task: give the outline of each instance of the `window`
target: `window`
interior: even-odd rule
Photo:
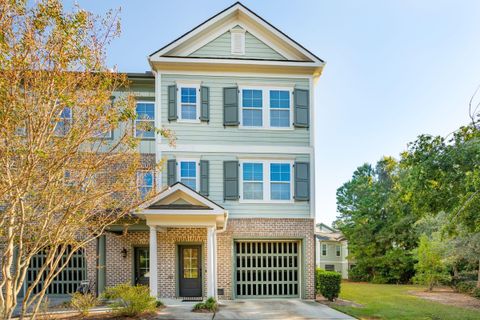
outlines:
[[[67,134],[71,127],[73,121],[72,110],[70,107],[64,107],[60,114],[60,120],[56,123],[55,130],[55,134],[59,136],[62,136]]]
[[[325,270],[328,271],[335,271],[335,267],[336,266],[332,265],[328,264],[330,265],[325,265]]]
[[[293,163],[290,161],[278,161],[256,160],[246,160],[240,162],[240,201],[251,202],[284,202],[293,201],[292,196],[292,169]]]
[[[291,196],[290,193],[290,164],[286,163],[271,163],[270,166],[271,195],[271,200],[289,200]]]
[[[262,107],[263,103],[262,90],[242,89],[242,122],[243,126],[254,127],[262,127],[263,123],[263,114]]]
[[[265,87],[260,87],[254,88],[246,87],[240,89],[240,97],[241,107],[240,109],[241,127],[252,128],[275,129],[293,129],[292,118],[292,101],[291,97],[293,89],[289,89]]]
[[[145,197],[153,188],[154,184],[154,173],[151,171],[140,171],[138,172],[137,173],[137,183],[141,197]]]
[[[189,87],[180,87],[181,96],[180,119],[185,120],[197,120],[197,88]]]
[[[136,110],[137,116],[135,123],[135,136],[142,138],[154,138],[155,136],[154,127],[155,129],[155,112],[154,103],[148,102],[138,102],[136,106]]]
[[[243,163],[243,199],[250,200],[263,200],[263,163]]]
[[[180,161],[180,172],[179,176],[180,178],[180,182],[181,182],[192,189],[195,190],[197,189],[197,161]]]
[[[270,127],[290,127],[290,95],[289,91],[283,90],[270,90]]]
[[[327,246],[326,244],[322,244],[322,256],[326,256],[327,254]]]
[[[341,247],[340,245],[336,245],[336,256],[339,257],[341,256]]]
[[[94,132],[93,137],[99,139],[112,139],[113,137],[113,130],[98,130]]]

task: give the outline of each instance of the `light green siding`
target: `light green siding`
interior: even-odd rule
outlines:
[[[317,240],[319,244],[318,247],[317,256],[317,260],[322,261],[327,261],[326,264],[334,264],[328,262],[336,262],[341,263],[344,259],[344,254],[342,244],[341,242],[331,241],[319,241]],[[322,255],[322,247],[323,243],[327,245],[327,255],[325,256]],[[336,246],[339,245],[341,249],[340,248],[341,252],[340,258],[336,256]]]
[[[291,84],[296,88],[309,89],[309,80],[306,78],[279,78],[244,76],[229,77],[223,76],[184,75],[166,74],[162,74],[162,82],[161,87],[162,123],[165,127],[173,130],[177,138],[178,144],[185,144],[246,145],[297,146],[309,146],[309,141],[310,131],[305,128],[296,128],[289,130],[245,129],[238,127],[224,127],[223,122],[223,88],[235,86],[240,82],[245,82],[265,85],[268,86]],[[168,98],[167,90],[169,85],[175,84],[175,81],[201,81],[203,86],[210,87],[210,121],[199,123],[188,123],[176,121],[168,122],[167,106]]]
[[[252,218],[257,217],[278,217],[301,218],[310,218],[310,203],[307,201],[300,201],[292,203],[242,203],[238,201],[226,200],[223,199],[223,161],[232,160],[238,160],[237,155],[233,155],[216,153],[209,153],[207,154],[198,154],[195,159],[202,160],[209,160],[210,167],[209,184],[209,198],[229,211],[229,217],[233,218],[248,217]],[[260,158],[268,158],[275,159],[276,155],[270,154],[242,154],[241,157]],[[295,156],[287,153],[281,155],[300,161],[308,161],[308,155],[299,155]],[[181,158],[185,155],[172,153],[163,153],[163,157],[167,159]],[[162,180],[165,184],[167,180],[166,164],[162,172]],[[188,153],[188,157],[196,157],[193,155]]]
[[[196,57],[224,57],[247,59],[256,59],[279,60],[285,60],[287,59],[247,31],[245,34],[245,55],[231,55],[231,35],[229,31],[210,42],[194,52],[189,56]]]

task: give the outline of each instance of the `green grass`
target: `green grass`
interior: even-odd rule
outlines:
[[[410,285],[386,285],[362,283],[343,282],[340,295],[341,299],[349,300],[365,306],[361,308],[346,306],[342,306],[332,305],[333,308],[358,318],[361,319],[392,319],[399,320],[404,319],[427,320],[448,320],[452,319],[471,320],[480,320],[480,311],[446,305],[435,302],[422,299],[409,294],[408,291],[419,290],[426,290],[422,287]]]

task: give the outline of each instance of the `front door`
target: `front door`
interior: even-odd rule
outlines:
[[[179,295],[182,297],[202,297],[202,288],[201,247],[200,245],[180,245],[179,248]]]
[[[148,276],[149,268],[149,247],[135,247],[134,250],[134,263],[135,285],[149,285],[149,280]]]

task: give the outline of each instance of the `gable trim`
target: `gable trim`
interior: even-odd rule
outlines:
[[[149,60],[155,55],[160,55],[159,60],[161,60],[163,54],[173,49],[177,45],[183,43],[199,33],[209,26],[221,19],[224,16],[236,10],[241,10],[256,22],[263,26],[268,30],[299,51],[306,56],[310,58],[315,66],[323,65],[324,61],[274,26],[254,12],[239,2],[237,2],[223,10],[192,29],[163,47],[149,55]],[[266,43],[265,40],[254,33],[251,34],[257,38],[288,59],[288,57],[283,50],[279,50]],[[220,33],[217,37],[221,35]]]

